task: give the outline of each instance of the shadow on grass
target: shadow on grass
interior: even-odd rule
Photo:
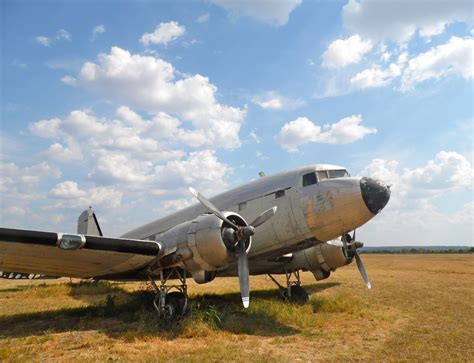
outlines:
[[[242,309],[239,293],[197,295],[190,298],[187,315],[178,321],[168,322],[161,320],[153,306],[154,293],[147,291],[129,292],[114,284],[104,282],[82,281],[84,282],[67,284],[70,296],[88,302],[89,306],[76,308],[66,308],[50,311],[17,314],[12,316],[0,317],[0,337],[24,337],[49,333],[92,330],[97,330],[111,337],[130,339],[157,336],[169,339],[207,335],[212,332],[225,331],[235,334],[245,334],[263,336],[285,336],[297,334],[301,331],[292,324],[285,323],[281,316],[288,308],[288,304],[278,299],[278,289],[252,291],[252,303],[250,309]],[[310,293],[317,292],[338,285],[337,283],[311,284],[307,288]]]

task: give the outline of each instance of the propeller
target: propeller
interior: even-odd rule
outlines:
[[[354,229],[352,237],[347,233],[342,236],[342,240],[344,252],[349,261],[353,259],[351,258],[355,258],[358,269],[368,289],[371,289],[371,284],[364,265],[360,256],[357,251],[357,249],[363,247],[363,243],[355,240],[356,231]]]
[[[193,188],[189,188],[190,192],[210,211],[216,216],[229,225],[234,231],[232,239],[232,242],[238,241],[234,252],[238,255],[238,271],[240,290],[244,308],[249,308],[250,299],[249,274],[248,259],[245,241],[255,234],[255,228],[266,222],[275,215],[278,207],[275,206],[261,213],[253,222],[246,226],[239,226],[232,222],[205,197]]]

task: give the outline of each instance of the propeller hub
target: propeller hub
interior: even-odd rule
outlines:
[[[255,228],[253,226],[249,225],[247,226],[246,226],[241,229],[242,233],[242,235],[244,238],[248,238],[254,235],[255,233]]]

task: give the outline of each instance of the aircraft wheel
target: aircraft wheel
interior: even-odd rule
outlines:
[[[299,304],[305,304],[309,302],[309,296],[306,290],[306,289],[301,286],[297,285],[293,285],[292,287],[291,285],[291,296],[289,299],[289,301]],[[285,289],[285,297],[287,291]]]
[[[166,319],[172,319],[177,318],[183,315],[184,313],[186,302],[186,298],[185,294],[177,291],[166,294],[165,303],[165,310],[164,315]]]

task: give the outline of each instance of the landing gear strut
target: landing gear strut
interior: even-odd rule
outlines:
[[[301,304],[306,304],[309,300],[309,296],[307,292],[301,285],[300,275],[299,270],[293,271],[285,270],[286,283],[286,287],[282,286],[271,274],[267,274],[272,280],[279,288],[279,293],[284,300],[294,302]]]
[[[167,320],[171,320],[183,316],[186,311],[188,302],[186,278],[186,270],[179,268],[170,268],[172,269],[160,270],[160,285],[158,286],[152,276],[148,275],[150,281],[156,292],[156,296],[153,302],[156,309],[159,313],[161,317]],[[174,285],[167,285],[168,280],[173,278],[176,278],[179,283]]]

